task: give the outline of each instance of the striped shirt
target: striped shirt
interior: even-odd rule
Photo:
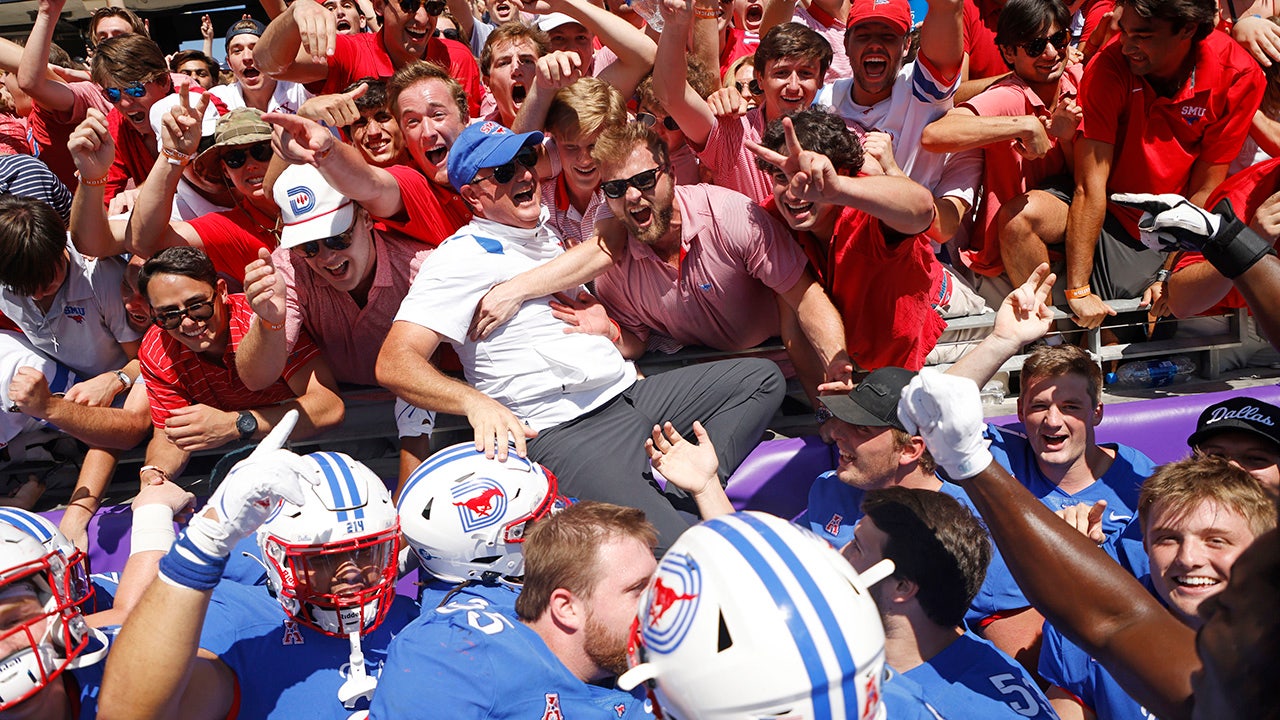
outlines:
[[[0,192],[17,196],[38,199],[47,203],[57,212],[64,222],[69,224],[70,211],[72,196],[68,189],[42,161],[30,155],[0,155]]]
[[[765,120],[762,108],[756,107],[739,117],[726,117],[716,118],[709,135],[706,144],[699,157],[705,167],[709,168],[714,183],[746,195],[759,204],[772,198],[772,182],[769,176],[759,169],[755,161],[755,155],[745,146],[745,139],[760,143],[765,129]]]

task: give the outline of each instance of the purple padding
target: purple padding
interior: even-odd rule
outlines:
[[[90,521],[87,531],[90,546],[89,553],[90,568],[92,572],[121,572],[128,558],[131,546],[130,534],[132,519],[132,511],[130,505],[102,506]],[[61,522],[64,511],[60,509],[41,513],[56,526]]]
[[[837,457],[835,448],[824,443],[816,435],[763,442],[749,454],[729,480],[726,491],[735,508],[765,511],[784,518],[793,518],[807,507],[809,486],[818,475],[834,468]]]
[[[1246,397],[1280,406],[1280,386],[1275,384],[1211,393],[1163,398],[1108,405],[1104,407],[1103,419],[1096,431],[1097,442],[1119,443],[1135,447],[1149,456],[1157,465],[1181,459],[1190,453],[1185,439],[1194,432],[1199,415],[1207,407],[1232,397]],[[991,418],[990,422],[1023,431],[1023,427],[1015,415]]]

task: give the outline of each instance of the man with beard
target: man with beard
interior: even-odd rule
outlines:
[[[255,63],[254,51],[265,28],[259,21],[247,17],[232,25],[226,33],[225,50],[228,65],[236,81],[227,85],[219,85],[210,92],[223,100],[229,110],[247,106],[266,112],[295,113],[312,95],[300,84],[287,81],[279,81],[266,75]]]
[[[525,572],[523,588],[515,603],[515,611],[470,596],[465,603],[447,603],[407,625],[392,643],[369,718],[448,718],[605,717],[624,719],[653,717],[642,686],[627,693],[616,688],[614,678],[625,670],[628,635],[639,600],[657,566],[653,553],[658,535],[639,510],[585,501],[536,522],[528,532],[523,548]],[[423,702],[423,688],[433,688],[430,702]]]

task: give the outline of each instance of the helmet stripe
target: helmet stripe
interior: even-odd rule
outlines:
[[[349,508],[350,503],[344,494],[342,485],[335,472],[334,464],[336,459],[331,452],[319,452],[311,455],[321,469],[328,483],[331,495],[335,498],[335,506],[339,508]],[[337,520],[344,521],[349,519],[346,509],[339,509]]]
[[[49,530],[26,513],[22,511],[9,508],[0,508],[0,521],[5,522],[30,535],[42,543],[46,543],[53,539],[53,535]]]
[[[843,637],[834,613],[806,570],[793,553],[786,551],[784,542],[760,523],[742,522],[747,519],[741,514],[709,521],[705,523],[728,541],[751,565],[784,617],[814,690],[811,699],[815,720],[833,720],[836,716],[831,705],[831,698],[826,690],[831,685],[815,637],[806,624],[806,619],[796,604],[798,600],[807,599],[819,616],[824,627],[820,629],[828,647],[841,645],[830,640]],[[756,544],[743,533],[742,529],[750,529],[771,550],[774,557],[786,566],[794,580],[806,588],[807,597],[798,597],[789,590],[771,562],[764,555]],[[856,667],[846,653],[837,653],[841,677],[856,676]]]
[[[423,477],[442,466],[460,458],[474,456],[477,452],[472,443],[462,443],[438,452],[413,471],[407,480],[404,488],[401,493],[401,498],[408,496],[411,488]],[[515,461],[522,463],[528,470],[533,468],[532,462],[511,452],[508,456],[508,463]]]

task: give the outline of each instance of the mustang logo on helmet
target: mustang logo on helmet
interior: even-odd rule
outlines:
[[[489,478],[479,477],[460,484],[452,490],[451,494],[454,500],[453,505],[458,508],[459,517],[464,531],[469,532],[488,527],[502,521],[507,511],[508,498],[501,485]]]

